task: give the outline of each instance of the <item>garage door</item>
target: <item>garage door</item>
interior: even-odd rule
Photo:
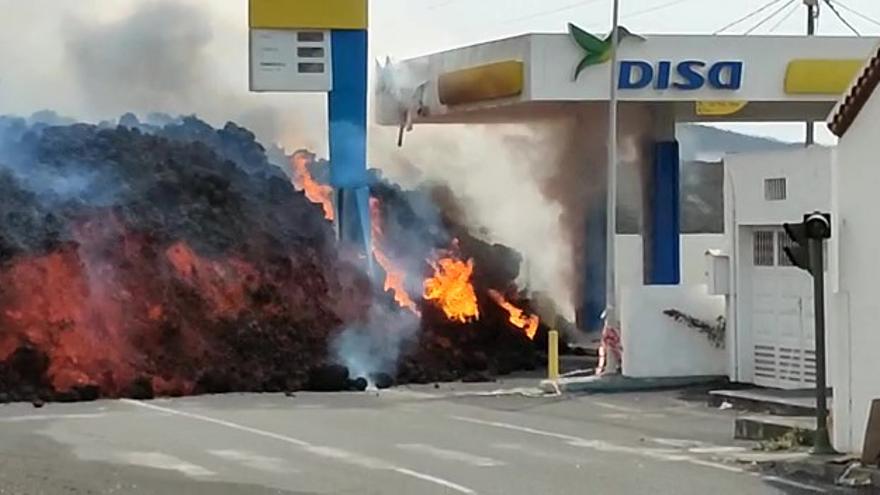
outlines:
[[[812,387],[815,382],[815,367],[814,316],[811,277],[805,272],[791,265],[782,249],[790,242],[782,229],[753,229],[750,283],[751,283],[751,308],[752,358],[755,384],[786,389]]]

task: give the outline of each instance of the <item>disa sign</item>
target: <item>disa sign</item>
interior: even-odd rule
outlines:
[[[669,61],[659,61],[655,68],[650,62],[626,60],[620,62],[620,76],[618,87],[622,90],[630,90],[643,89],[652,85],[657,90],[675,89],[689,91],[701,89],[707,85],[712,89],[735,91],[741,89],[743,77],[743,62],[737,61],[722,61],[712,64],[697,60],[682,61],[675,66],[675,70],[673,75],[673,63]]]

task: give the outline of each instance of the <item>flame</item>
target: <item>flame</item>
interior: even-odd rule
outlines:
[[[390,291],[394,294],[394,298],[398,305],[411,311],[415,314],[420,316],[421,314],[416,305],[405,289],[405,273],[394,265],[386,254],[382,251],[381,246],[384,241],[384,233],[382,229],[382,220],[380,208],[380,203],[378,199],[371,197],[369,201],[371,218],[372,246],[372,251],[375,258],[386,274],[383,291]]]
[[[540,321],[539,317],[535,315],[526,315],[524,311],[506,300],[499,292],[490,289],[488,292],[491,298],[501,307],[509,313],[509,322],[518,328],[523,329],[529,339],[534,340]]]
[[[436,262],[430,262],[435,274],[424,282],[424,299],[431,301],[435,301],[449,319],[463,323],[480,318],[475,290],[470,281],[474,268],[473,260],[469,258],[467,262],[451,257],[445,257]]]
[[[327,185],[321,184],[314,179],[309,170],[309,166],[314,160],[314,155],[305,151],[296,151],[291,158],[290,163],[294,173],[293,183],[296,189],[303,191],[307,198],[312,202],[321,205],[324,211],[325,218],[330,221],[334,221],[335,217],[335,212],[332,200],[333,194],[333,188]]]

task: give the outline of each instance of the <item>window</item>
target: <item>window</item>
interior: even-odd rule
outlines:
[[[315,74],[324,73],[324,63],[298,63],[298,72],[304,74]]]
[[[753,239],[753,264],[756,266],[774,266],[774,231],[755,231]]]
[[[325,55],[325,51],[323,47],[297,47],[297,54],[299,58],[316,58],[323,59]]]
[[[297,41],[304,43],[324,43],[324,32],[310,32],[297,32]]]
[[[764,180],[764,186],[765,200],[770,201],[779,201],[787,199],[787,183],[786,178],[770,178]]]
[[[785,253],[784,248],[789,247],[795,247],[796,243],[788,237],[788,235],[781,231],[778,236],[778,265],[780,266],[789,267],[794,266],[791,262],[788,257]]]

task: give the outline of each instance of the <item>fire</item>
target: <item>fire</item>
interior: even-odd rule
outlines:
[[[384,240],[384,233],[382,229],[382,220],[379,200],[375,198],[371,197],[369,201],[371,217],[372,247],[372,251],[375,258],[386,274],[383,291],[387,291],[391,290],[398,305],[411,311],[417,315],[421,314],[416,305],[405,289],[405,273],[394,265],[386,254],[382,251],[381,247]]]
[[[445,257],[436,262],[431,262],[435,275],[424,282],[424,299],[435,302],[444,312],[449,319],[463,323],[479,318],[479,310],[475,290],[470,280],[474,269],[474,264],[472,258],[465,262],[452,257]]]
[[[313,203],[320,204],[323,208],[325,218],[330,221],[334,221],[335,217],[335,212],[332,199],[333,195],[333,191],[332,187],[320,183],[315,180],[308,168],[314,159],[314,155],[306,151],[298,151],[293,154],[290,160],[294,175],[293,182],[295,187],[299,190],[303,191],[307,198]]]
[[[523,329],[529,339],[534,340],[540,321],[539,317],[535,315],[526,315],[524,311],[506,300],[499,292],[489,289],[489,296],[501,307],[509,313],[509,322],[518,328]]]

